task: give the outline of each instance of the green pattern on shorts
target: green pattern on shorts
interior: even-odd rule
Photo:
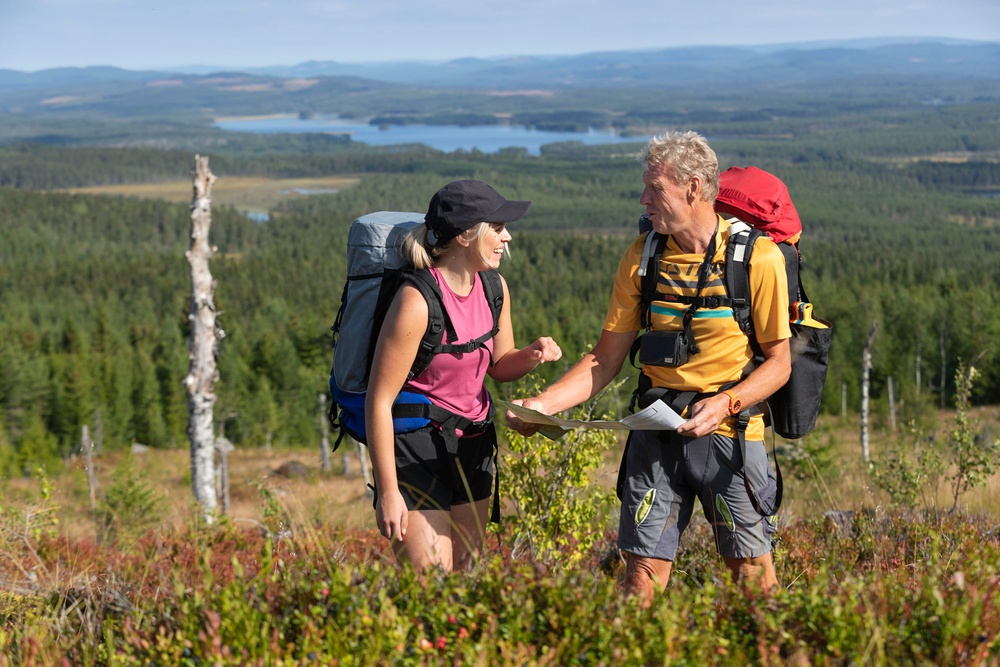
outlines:
[[[722,495],[716,493],[715,498],[715,504],[717,512],[721,515],[730,531],[735,530],[735,522],[726,502]]]
[[[650,489],[643,498],[636,511],[635,518],[635,523],[637,526],[641,524],[648,515],[655,501],[656,491],[655,489]]]

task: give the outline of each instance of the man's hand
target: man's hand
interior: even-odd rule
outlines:
[[[688,437],[702,437],[715,432],[723,421],[729,414],[729,398],[725,393],[714,395],[696,403],[691,406],[690,415],[686,422],[677,428],[677,434]]]

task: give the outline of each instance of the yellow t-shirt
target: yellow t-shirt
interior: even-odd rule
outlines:
[[[715,308],[698,308],[691,322],[693,336],[701,351],[681,366],[643,368],[653,385],[680,391],[717,392],[725,383],[738,381],[754,355],[747,336],[741,331],[730,306]],[[763,236],[755,245],[751,258],[749,276],[753,320],[758,341],[769,342],[790,338],[787,285],[784,268],[784,259],[776,244]],[[638,274],[646,234],[631,244],[624,254],[617,271],[604,329],[619,334],[641,329],[640,315],[641,279]],[[671,236],[661,257],[657,291],[661,293],[693,296],[697,295],[698,273],[705,255],[682,252]],[[726,244],[729,236],[729,223],[719,216],[715,253],[708,281],[701,292],[702,296],[726,296],[724,276]],[[683,331],[682,316],[688,304],[653,301],[651,308],[652,330]],[[749,439],[763,440],[764,430],[762,417],[755,417],[746,432]],[[734,419],[726,419],[716,432],[732,437]]]

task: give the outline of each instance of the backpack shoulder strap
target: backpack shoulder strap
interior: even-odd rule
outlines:
[[[640,289],[640,321],[643,329],[648,329],[651,325],[651,305],[656,293],[657,284],[659,276],[659,262],[665,248],[668,237],[651,230],[645,239],[641,260],[637,272],[641,280]]]
[[[428,324],[407,379],[411,379],[426,370],[434,355],[441,353],[469,353],[483,346],[499,332],[499,319],[503,304],[503,290],[499,275],[495,270],[480,272],[485,296],[489,305],[493,321],[493,327],[481,336],[465,343],[456,343],[458,337],[453,324],[444,306],[440,288],[428,270],[417,270],[406,273],[405,278],[420,290],[428,305]],[[442,330],[446,334],[444,343],[440,343]]]
[[[734,316],[742,331],[755,343],[754,325],[751,314],[751,297],[749,283],[749,264],[755,243],[764,233],[735,218],[730,220],[730,229],[726,252],[725,269],[726,291],[730,298]]]
[[[444,351],[468,353],[485,346],[486,342],[495,337],[499,331],[499,321],[504,302],[503,287],[499,273],[495,270],[487,270],[479,273],[485,297],[491,312],[492,320],[492,326],[490,330],[478,337],[460,345],[443,345]],[[489,364],[492,368],[494,362],[491,351],[487,348],[490,357]]]
[[[480,272],[480,275],[486,299],[489,305],[493,319],[493,331],[491,337],[496,335],[499,330],[499,321],[504,301],[503,287],[499,273],[493,269]]]
[[[427,303],[428,309],[428,320],[427,327],[418,348],[417,354],[407,379],[411,379],[424,371],[430,363],[433,356],[441,351],[440,343],[442,331],[446,332],[446,340],[451,341],[457,340],[457,335],[451,322],[444,308],[440,289],[430,272],[426,270],[407,271],[403,278],[419,290]]]

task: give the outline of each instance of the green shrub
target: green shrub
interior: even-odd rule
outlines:
[[[505,430],[509,446],[501,455],[500,469],[503,498],[512,505],[515,513],[504,518],[502,533],[512,541],[514,555],[527,554],[542,562],[556,560],[567,565],[578,564],[603,536],[615,498],[613,494],[594,481],[593,476],[603,463],[606,453],[617,444],[616,431],[595,429],[572,430],[557,440],[537,435],[527,438],[511,430]],[[597,419],[584,408],[575,410],[572,419]]]
[[[164,501],[149,484],[142,479],[141,472],[137,469],[135,457],[129,455],[117,466],[112,474],[112,483],[99,502],[95,513],[100,539],[112,541],[141,532],[158,523],[164,515],[165,509]]]
[[[969,419],[970,397],[974,381],[978,373],[975,367],[960,363],[955,373],[956,405],[952,428],[941,442],[935,435],[927,436],[911,422],[910,426],[911,440],[897,443],[871,465],[870,471],[875,484],[888,494],[892,502],[902,507],[913,508],[919,498],[925,507],[938,506],[937,491],[942,483],[947,484],[952,500],[952,509],[957,508],[960,494],[983,485],[996,471],[996,459],[1000,451],[1000,437],[992,441],[981,435],[979,422]]]

